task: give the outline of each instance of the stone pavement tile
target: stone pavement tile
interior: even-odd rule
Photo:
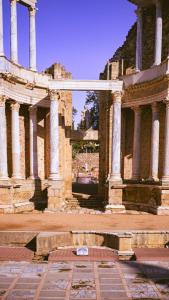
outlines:
[[[46,278],[48,280],[64,279],[68,279],[69,278],[69,274],[71,273],[66,272],[62,273],[64,272],[60,273],[49,273],[48,271]]]
[[[117,291],[112,292],[114,291],[103,291],[105,292],[101,292],[101,298],[102,300],[106,300],[110,299],[112,300],[113,298],[113,300],[117,298],[117,299],[126,298],[127,298],[127,294],[125,292]]]
[[[84,290],[81,289],[77,290],[71,290],[70,294],[70,298],[71,300],[80,299],[96,299],[96,292],[91,290]]]
[[[61,279],[57,279],[59,280],[45,280],[43,287],[42,285],[42,290],[65,290],[67,287],[69,283],[69,281],[67,280]]]
[[[38,283],[17,283],[14,287],[14,289],[23,290],[21,289],[25,290],[32,289],[32,290],[37,289],[38,285]]]
[[[116,274],[102,273],[103,274],[99,274],[99,278],[102,279],[110,278],[111,279],[120,279],[121,278],[119,274],[117,272]]]
[[[40,297],[44,297],[55,298],[56,297],[57,298],[62,297],[62,298],[66,296],[66,291],[53,291],[47,290],[49,291],[43,291],[43,289],[40,293]]]
[[[38,276],[37,278],[32,277],[28,278],[29,277],[24,278],[20,277],[17,281],[18,284],[31,283],[37,283],[37,284],[41,281],[41,277]]]
[[[100,284],[107,284],[107,285],[109,284],[114,285],[112,284],[121,285],[122,284],[122,280],[120,279],[113,279],[115,278],[111,279],[101,279],[103,278],[99,279]]]
[[[73,273],[73,279],[94,279],[94,274],[92,273],[86,273],[88,274],[84,273]]]
[[[100,290],[103,291],[121,291],[125,290],[123,285],[122,284],[120,285],[112,285],[108,284],[110,285],[106,284],[102,285],[104,284],[100,284]]]
[[[31,299],[33,298],[35,294],[35,290],[15,290],[13,289],[6,298],[7,300],[11,299],[15,299],[13,298],[17,297],[19,298],[20,296],[20,299]]]
[[[0,290],[3,289],[7,289],[10,285],[10,283],[0,283]]]

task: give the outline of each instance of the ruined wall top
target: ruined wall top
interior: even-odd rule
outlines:
[[[66,70],[64,66],[59,63],[55,63],[53,64],[52,65],[52,66],[45,70],[45,73],[49,74],[53,75],[52,76],[55,80],[64,79],[72,79],[72,74]]]
[[[155,4],[156,0],[127,0],[130,2],[136,5],[141,6],[148,6],[154,4]]]

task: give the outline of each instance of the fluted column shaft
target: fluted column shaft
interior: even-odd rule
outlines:
[[[38,162],[37,155],[38,157],[37,150],[37,107],[32,106],[30,107],[29,108],[30,129],[30,179],[37,179],[38,177]]]
[[[4,96],[0,96],[0,180],[8,180],[8,175],[7,158],[7,133],[6,122],[5,105],[6,99]]]
[[[165,183],[169,184],[169,100],[167,100],[166,103],[166,109],[165,126],[165,141],[164,154],[163,171],[162,182]]]
[[[51,92],[50,93],[50,170],[49,179],[54,180],[58,180],[60,179],[59,168],[59,97],[60,99],[59,93],[55,92],[57,91],[53,91]]]
[[[19,115],[19,111],[20,107],[19,103],[13,103],[11,104],[12,118],[12,157],[12,171],[13,169],[12,177],[16,179],[21,179],[21,158],[20,139],[20,134]]]
[[[136,46],[136,71],[140,71],[142,68],[142,25],[143,27],[142,22],[142,12],[141,8],[139,8],[136,10],[137,18],[137,29]]]
[[[138,180],[140,177],[140,147],[141,129],[141,110],[139,106],[133,108],[134,112],[134,130],[133,147],[133,155],[132,172],[132,179],[134,180]]]
[[[159,113],[158,106],[156,102],[152,104],[152,125],[151,144],[151,154],[150,173],[150,180],[154,180],[156,181],[158,180],[158,176],[159,158],[159,138],[160,130]]]
[[[0,56],[3,56],[4,54],[4,45],[3,30],[3,9],[2,0],[0,0]]]
[[[29,7],[31,8],[29,8],[30,22],[30,52],[29,50],[30,58],[30,69],[34,71],[36,71],[37,68],[36,63],[36,23],[35,19],[36,13],[36,8]]]
[[[121,176],[121,93],[119,92],[117,92],[113,94],[113,112],[112,123],[113,121],[112,128],[112,159],[111,170],[110,181],[120,182],[122,181]]]
[[[17,0],[10,0],[11,4],[11,59],[14,63],[18,63],[18,46],[17,29]]]
[[[159,65],[161,63],[162,55],[162,15],[161,0],[156,0],[156,26],[155,43],[155,50],[154,65]]]

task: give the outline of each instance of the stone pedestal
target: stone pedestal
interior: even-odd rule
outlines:
[[[63,180],[56,180],[58,181],[49,180],[48,183],[47,193],[48,209],[47,207],[46,211],[56,211],[61,209],[65,206],[64,195],[64,184]]]
[[[114,185],[114,182],[109,181],[108,186],[108,203],[105,208],[107,210],[112,212],[113,213],[125,213],[125,207],[122,203],[123,195],[123,185]]]

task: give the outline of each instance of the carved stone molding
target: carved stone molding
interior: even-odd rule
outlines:
[[[18,111],[19,113],[20,105],[18,102],[11,102],[11,110],[14,111]]]
[[[9,97],[3,96],[1,94],[0,99],[0,107],[6,106],[5,105],[5,103],[8,98]]]
[[[61,97],[60,95],[60,91],[56,90],[49,90],[49,94],[51,102],[52,101],[57,101],[55,100],[59,101]]]
[[[29,10],[30,17],[31,16],[35,16],[36,12],[37,9],[35,7],[31,7],[30,5]]]
[[[35,106],[31,105],[30,107],[29,105],[29,111],[31,114],[35,114],[37,111],[37,106]]]
[[[113,102],[120,102],[121,104],[122,96],[122,92],[118,91],[115,91],[113,94]]]
[[[141,108],[138,104],[138,106],[134,106],[130,108],[137,114],[140,114],[141,112]]]

